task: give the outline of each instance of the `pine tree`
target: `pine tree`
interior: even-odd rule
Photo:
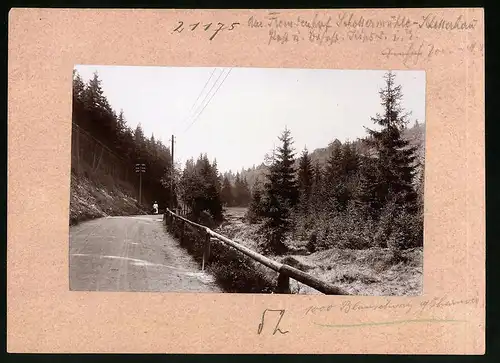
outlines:
[[[249,185],[245,176],[242,181],[242,189],[243,201],[242,206],[248,206],[251,201],[251,193]]]
[[[238,173],[237,171],[235,178],[234,187],[234,205],[236,206],[240,206],[242,205],[243,191],[242,182],[239,171]]]
[[[314,176],[312,162],[307,149],[305,147],[299,160],[298,179],[298,184],[300,199],[300,205],[303,211],[306,212],[308,211],[312,190],[314,180]]]
[[[331,212],[341,211],[345,206],[344,204],[346,188],[344,184],[344,170],[342,150],[342,144],[340,143],[332,143],[333,148],[330,157],[328,158],[325,173],[325,178],[323,184],[323,192],[325,199],[327,202],[326,209]]]
[[[415,173],[416,148],[410,146],[408,141],[403,139],[402,133],[408,122],[408,115],[401,106],[403,95],[401,86],[395,84],[395,73],[389,72],[384,75],[385,87],[380,90],[381,103],[384,109],[384,113],[371,118],[374,123],[382,127],[379,131],[367,129],[371,138],[367,140],[377,153],[377,163],[378,179],[376,193],[379,205],[383,205],[393,199],[398,207],[403,207],[409,211],[415,211],[415,204],[417,196],[413,184]]]
[[[367,156],[360,157],[358,177],[353,195],[355,204],[358,209],[366,211],[373,216],[375,210],[376,211],[380,210],[383,206],[380,202],[376,192],[378,189],[377,167],[376,160]]]
[[[324,194],[324,189],[323,184],[324,180],[324,170],[319,161],[315,161],[313,174],[314,175],[312,189],[312,204],[316,213],[323,209],[325,199]]]
[[[221,194],[222,201],[226,206],[230,207],[234,205],[233,187],[227,175],[225,176],[224,176],[222,185]]]
[[[264,227],[270,240],[269,247],[273,252],[280,254],[287,250],[283,242],[286,233],[290,231],[291,223],[291,209],[296,205],[298,194],[294,165],[294,153],[292,147],[293,142],[290,131],[286,128],[279,139],[282,143],[275,153],[270,166],[265,185],[265,202],[263,207],[264,211],[265,219]]]
[[[265,217],[264,229],[268,237],[269,243],[268,247],[271,251],[279,254],[284,252],[286,248],[283,242],[284,236],[288,229],[290,223],[289,219],[290,215],[290,209],[285,198],[282,197],[280,188],[281,184],[279,163],[276,160],[269,168],[269,173],[267,176],[267,181],[264,186],[266,198],[263,207],[263,213]]]
[[[73,70],[73,100],[79,102],[83,103],[83,99],[85,90],[85,85],[79,73],[75,70]]]
[[[286,127],[279,139],[283,144],[277,148],[276,161],[276,165],[279,176],[279,185],[280,195],[289,205],[291,207],[295,206],[298,200],[298,187],[296,179],[296,171],[294,166],[295,162],[294,158],[295,154],[292,146],[293,142],[290,131]]]
[[[85,107],[89,112],[93,112],[100,111],[104,103],[104,99],[103,92],[101,85],[101,80],[100,80],[97,72],[95,72],[92,79],[90,79],[86,88],[85,88],[83,100],[84,100]]]
[[[264,214],[263,199],[263,192],[261,184],[257,182],[252,186],[251,197],[251,201],[247,213],[247,217],[250,223],[254,223],[258,221]]]
[[[145,141],[144,133],[141,124],[139,123],[134,131],[135,157],[138,161],[142,161],[146,158]]]

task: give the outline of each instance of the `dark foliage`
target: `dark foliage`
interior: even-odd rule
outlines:
[[[222,221],[222,200],[221,193],[224,187],[220,182],[220,176],[217,169],[217,165],[216,160],[211,164],[206,155],[200,155],[196,162],[192,159],[188,160],[177,185],[180,201],[187,213],[189,213],[193,220],[198,221],[204,211],[208,213],[214,221],[218,222]]]
[[[101,87],[101,80],[96,72],[86,84],[78,73],[74,70],[73,75],[73,122],[115,153],[124,161],[130,173],[134,173],[136,163],[146,164],[146,173],[143,173],[142,188],[146,191],[145,195],[157,201],[161,207],[170,204],[171,198],[169,184],[170,183],[172,167],[170,150],[152,135],[147,139],[140,124],[133,130],[127,126],[123,110],[117,115],[110,105]]]
[[[296,164],[294,159],[290,131],[286,130],[280,138],[282,145],[270,159],[266,181],[263,188],[253,190],[253,198],[248,213],[251,223],[262,221],[264,231],[269,237],[269,249],[278,254],[287,250],[283,242],[287,233],[291,238],[305,240],[309,251],[333,247],[353,248],[388,247],[396,250],[423,246],[423,162],[418,160],[416,149],[403,136],[404,132],[411,133],[407,127],[408,117],[401,105],[403,96],[401,86],[396,85],[394,73],[388,72],[385,76],[385,87],[379,91],[384,112],[373,117],[372,121],[379,126],[378,130],[367,129],[368,135],[363,139],[352,142],[335,141],[328,146],[331,152],[324,162],[313,162],[306,148]],[[417,121],[414,128],[420,127]],[[298,164],[298,170],[293,169]]]
[[[270,270],[239,252],[220,242],[213,241],[211,245],[210,259],[207,262],[207,271],[215,277],[219,286],[221,286],[226,292],[253,293],[274,293],[277,285],[276,273]],[[201,264],[203,257],[205,234],[198,230],[190,227],[186,227],[184,233],[184,237],[181,245]],[[169,229],[177,238],[181,238],[182,225],[176,222],[173,227],[170,223]]]

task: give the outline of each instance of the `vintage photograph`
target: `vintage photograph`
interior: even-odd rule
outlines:
[[[423,288],[425,130],[425,71],[204,67],[159,67],[76,65],[73,71],[69,259],[69,289],[75,291],[194,292],[407,296],[421,295]]]

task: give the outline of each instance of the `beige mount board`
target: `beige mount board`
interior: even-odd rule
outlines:
[[[8,152],[8,352],[235,353],[315,353],[484,354],[485,346],[484,55],[484,14],[482,9],[446,9],[210,10],[12,9],[9,15]],[[266,67],[389,70],[417,69],[426,71],[426,145],[424,275],[423,295],[414,297],[326,296],[77,292],[68,290],[68,208],[69,204],[72,68],[77,64],[124,65]],[[203,31],[174,31],[182,23],[221,23],[226,27],[216,34]]]

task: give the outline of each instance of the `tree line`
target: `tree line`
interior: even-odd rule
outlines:
[[[389,72],[384,76],[385,85],[379,92],[384,112],[371,118],[378,130],[366,128],[367,136],[356,141],[343,143],[337,140],[330,146],[331,152],[325,162],[313,161],[307,148],[297,155],[290,130],[285,129],[279,137],[280,144],[265,161],[266,167],[253,168],[241,173],[219,173],[216,160],[210,161],[205,153],[189,160],[183,168],[172,166],[170,149],[154,138],[145,136],[140,124],[133,130],[127,125],[123,111],[115,112],[104,95],[97,72],[86,84],[75,71],[73,81],[73,121],[127,161],[132,172],[136,163],[144,163],[148,167],[142,186],[162,205],[171,204],[183,208],[194,221],[207,214],[216,224],[223,220],[223,206],[249,206],[247,216],[250,223],[259,223],[268,242],[263,248],[273,253],[286,252],[286,238],[307,240],[310,251],[332,247],[365,248],[373,246],[403,248],[423,246],[423,165],[417,160],[416,148],[401,136],[407,128],[409,114],[402,108],[403,93],[400,85],[396,85],[394,73]],[[247,181],[247,176],[256,171],[261,174],[264,169],[264,176]]]
[[[249,184],[246,177],[241,176],[238,171],[235,176],[232,172],[226,172],[222,177],[222,185],[221,196],[224,206],[231,207],[247,207],[251,200],[251,193],[250,189]]]
[[[409,113],[405,112],[401,104],[403,97],[401,86],[395,84],[395,73],[389,72],[384,76],[385,86],[379,91],[384,112],[372,118],[373,123],[379,126],[378,130],[366,128],[367,136],[355,142],[334,141],[332,153],[325,164],[313,163],[307,148],[296,158],[291,131],[286,128],[279,138],[280,144],[270,157],[269,168],[265,182],[254,186],[248,216],[251,223],[262,222],[262,230],[267,236],[268,244],[263,247],[273,253],[281,254],[286,251],[285,238],[304,239],[309,241],[308,248],[313,251],[318,249],[334,247],[365,248],[376,246],[399,249],[422,246],[423,240],[423,166],[417,161],[416,148],[401,136],[407,126]]]
[[[143,175],[142,186],[145,194],[158,201],[160,205],[166,205],[174,196],[170,194],[170,189],[172,165],[170,148],[166,147],[160,140],[156,140],[154,136],[146,137],[140,123],[133,131],[127,124],[123,110],[117,113],[111,106],[107,98],[104,94],[98,72],[94,73],[92,78],[85,83],[78,72],[73,70],[73,103],[72,116],[75,123],[105,145],[124,160],[124,167],[134,174],[135,163],[146,164],[146,171]]]

